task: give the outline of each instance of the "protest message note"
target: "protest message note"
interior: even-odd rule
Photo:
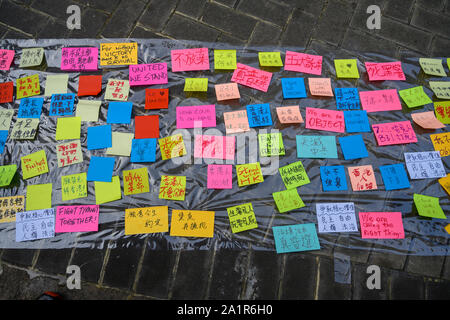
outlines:
[[[171,63],[172,71],[174,72],[191,71],[210,70],[209,55],[208,48],[195,48],[191,49],[187,49],[171,50]]]
[[[168,206],[153,206],[155,207],[131,208],[125,210],[125,235],[144,234],[155,233],[168,232],[169,228],[168,219]]]
[[[55,233],[55,209],[50,208],[48,209],[36,210],[32,211],[18,212],[16,215],[16,242],[29,241],[35,240],[39,239],[50,238],[54,237]]]
[[[373,131],[379,146],[395,145],[402,144],[415,143],[417,142],[417,138],[410,121],[403,121],[401,122],[395,122],[380,124],[376,124],[372,125]]]
[[[344,232],[357,232],[358,230],[355,213],[355,207],[354,203],[316,203],[316,212],[317,216],[318,226],[319,233]]]
[[[405,237],[401,212],[359,212],[359,218],[361,230],[361,237],[364,239],[402,239]]]
[[[401,61],[396,61],[398,62],[378,63],[366,62],[365,64],[369,78],[369,81],[398,80],[407,80],[402,69]]]
[[[80,206],[59,206],[56,208],[55,233],[72,232],[79,232],[98,231],[99,205],[82,205]]]
[[[312,223],[308,224],[302,224],[282,226],[276,226],[272,228],[272,229],[274,235],[275,245],[277,253],[282,253],[295,252],[316,250],[320,250],[320,245],[316,229],[315,224]]]
[[[138,64],[138,48],[137,43],[100,43],[100,65],[103,66],[126,65],[134,65]]]
[[[98,47],[71,47],[69,48],[62,48],[61,55],[61,70],[72,71],[94,71],[98,70]]]
[[[260,91],[267,92],[272,77],[272,73],[251,67],[243,64],[237,63],[237,67],[232,76],[231,81]]]
[[[285,70],[317,75],[321,75],[322,71],[322,63],[323,57],[318,55],[314,55],[302,53],[299,53],[291,51],[286,51],[285,58]]]
[[[199,237],[212,238],[214,234],[214,225],[215,211],[182,210],[172,210],[171,226],[170,231],[170,236],[191,237]]]

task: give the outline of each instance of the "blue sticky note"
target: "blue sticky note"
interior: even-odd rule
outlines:
[[[323,190],[324,192],[333,191],[344,191],[348,189],[347,185],[347,181],[345,171],[345,166],[321,166],[320,169]]]
[[[156,150],[157,138],[147,138],[145,139],[132,139],[131,158],[131,162],[156,162]]]
[[[98,157],[92,156],[89,165],[87,175],[87,181],[94,181],[111,182],[115,163],[115,157]]]
[[[17,118],[40,118],[41,115],[44,98],[22,98],[20,102]]]
[[[297,152],[297,158],[327,158],[336,159],[338,158],[337,151],[336,140],[335,136],[310,136],[299,135],[296,136]]]
[[[107,123],[124,124],[130,124],[131,120],[132,110],[132,102],[110,102],[108,107],[107,118]]]
[[[9,131],[7,130],[0,130],[0,154],[3,154],[6,141],[7,140]]]
[[[282,90],[284,99],[297,98],[306,98],[307,96],[304,80],[303,78],[282,78],[281,80],[282,86]]]
[[[277,226],[272,228],[274,236],[275,244],[276,249],[277,253],[282,253],[295,252],[315,250],[320,250],[320,245],[315,225],[316,224],[311,223],[307,224],[302,224],[281,226]]]
[[[356,110],[361,109],[359,94],[357,88],[335,88],[335,94],[337,109],[340,110]]]
[[[271,115],[270,106],[269,104],[256,104],[252,105],[247,105],[246,110],[247,108],[247,114],[249,125],[251,128],[255,127],[268,126],[272,125],[272,119]]]
[[[49,112],[50,117],[51,116],[57,116],[72,115],[73,113],[74,104],[75,98],[75,94],[71,93],[68,93],[64,94],[52,94]]]
[[[350,160],[363,158],[368,157],[368,152],[363,139],[362,135],[353,135],[351,136],[339,137],[339,141],[345,160]]]
[[[344,116],[346,128],[346,131],[349,133],[370,132],[371,130],[366,110],[362,110],[358,111],[342,111],[344,112]]]
[[[100,126],[88,127],[87,132],[87,146],[88,150],[108,148],[112,147],[112,132],[111,125],[102,125]]]
[[[395,164],[391,165],[381,166],[379,168],[382,176],[386,191],[392,190],[396,190],[401,189],[410,188],[410,184],[405,168],[403,164]]]

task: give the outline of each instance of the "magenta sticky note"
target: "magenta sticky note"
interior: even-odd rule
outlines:
[[[70,232],[77,232],[98,231],[99,205],[81,205],[79,206],[58,206],[57,208],[55,222],[55,233]]]
[[[405,75],[402,69],[401,62],[397,61],[398,62],[378,63],[366,62],[365,64],[369,79],[369,81],[397,80],[406,80]]]
[[[211,127],[216,127],[216,116],[215,105],[200,105],[198,106],[177,106],[176,110],[177,128],[188,128]]]
[[[363,109],[367,111],[368,113],[371,112],[387,111],[400,110],[402,109],[401,103],[396,89],[389,89],[385,90],[381,90],[367,91],[360,92],[360,101]]]
[[[364,239],[402,239],[405,237],[403,224],[402,219],[402,212],[359,212],[359,218],[361,229],[361,237]]]
[[[232,189],[232,165],[217,165],[211,164],[213,165],[208,165],[207,180],[207,189]]]
[[[209,55],[208,48],[195,48],[191,49],[187,49],[171,50],[171,62],[172,72],[191,71],[206,70],[210,70]]]
[[[265,92],[267,92],[272,77],[272,73],[251,67],[243,64],[237,63],[237,67],[234,72],[231,81],[246,86]]]
[[[16,51],[12,50],[0,49],[0,70],[9,70],[12,62],[14,58],[15,52]]]
[[[404,144],[413,143],[417,142],[417,138],[410,121],[404,121],[400,122],[393,122],[389,123],[377,124],[372,125],[372,129],[373,131],[379,146],[392,145]]]
[[[300,72],[309,74],[320,75],[322,74],[322,63],[323,57],[318,55],[312,55],[303,53],[299,53],[291,51],[286,51],[285,58],[285,71],[291,71]]]
[[[234,160],[235,154],[235,136],[224,136],[202,135],[195,135],[194,152],[194,157],[197,158],[221,159],[228,160]]]
[[[94,71],[98,70],[98,47],[71,47],[69,48],[62,48],[61,57],[61,70],[70,71]]]
[[[168,84],[168,78],[167,63],[155,63],[151,64],[147,64],[129,65],[129,82],[130,86],[140,86],[160,84]]]
[[[343,133],[345,132],[345,122],[344,115],[343,111],[338,111],[325,109],[313,108],[306,108],[306,128],[311,129],[327,131]]]

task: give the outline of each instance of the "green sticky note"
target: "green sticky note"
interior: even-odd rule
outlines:
[[[419,215],[427,217],[435,218],[440,219],[447,219],[442,209],[439,204],[439,198],[417,194],[414,194],[413,198]]]
[[[80,139],[81,123],[81,118],[79,117],[61,117],[57,119],[57,123],[56,134],[55,139],[57,140]]]
[[[304,207],[305,205],[299,195],[296,188],[273,193],[273,197],[280,213],[282,213],[294,210],[300,208]]]
[[[134,139],[134,133],[112,132],[112,146],[111,148],[107,148],[106,154],[109,155],[113,155],[124,156],[129,157],[131,153],[132,143],[133,137]]]
[[[408,108],[413,108],[421,106],[432,103],[432,101],[424,91],[423,87],[422,86],[418,86],[413,88],[401,90],[400,89],[399,94],[405,103],[407,104]]]
[[[146,167],[137,169],[127,170],[123,170],[123,186],[125,195],[130,195],[149,192],[149,184],[148,171]]]
[[[23,50],[22,48],[21,60],[20,58],[19,68],[24,68],[40,66],[42,64],[44,56],[44,48],[24,48]]]
[[[429,83],[430,87],[438,98],[441,99],[450,99],[450,81],[430,81]]]
[[[26,193],[26,211],[45,209],[51,208],[52,204],[52,184],[28,185]]]
[[[87,197],[87,173],[79,173],[77,174],[67,175],[61,177],[61,183],[62,201],[67,201],[75,199],[83,198]]]
[[[189,92],[207,92],[208,88],[208,78],[186,78],[185,80],[185,84],[184,91]]]
[[[280,52],[259,52],[258,54],[260,66],[271,67],[279,67],[283,66],[283,65]]]
[[[337,78],[360,78],[360,77],[357,65],[357,60],[355,59],[335,59],[334,61],[336,73]]]
[[[429,75],[441,76],[445,77],[446,76],[441,59],[421,58],[420,57],[419,62],[424,72]]]
[[[49,172],[48,168],[46,155],[45,150],[40,150],[40,151],[30,154],[21,158],[21,162],[22,172],[23,179],[27,179]]]
[[[7,186],[10,184],[17,170],[17,165],[13,164],[14,165],[10,165],[0,166],[0,187]]]
[[[252,229],[259,227],[258,226],[251,202],[227,208],[228,215],[233,234],[236,233]]]
[[[286,189],[294,189],[303,185],[309,184],[310,182],[309,178],[301,161],[299,161],[279,168],[280,175],[285,185]]]
[[[185,201],[186,185],[186,176],[170,176],[162,175],[161,180],[159,194],[159,199],[176,200]]]
[[[260,151],[260,157],[269,157],[274,156],[285,155],[285,151],[282,137],[282,133],[272,133],[268,134],[258,134],[259,145]]]
[[[236,50],[214,50],[214,66],[215,70],[235,70],[237,67]]]
[[[51,96],[54,94],[62,94],[67,93],[68,82],[69,76],[68,74],[58,74],[54,75],[48,75],[46,79],[45,90],[44,96]]]
[[[122,198],[120,181],[119,176],[113,176],[111,182],[104,182],[96,181],[94,182],[96,202],[97,205],[119,200]]]

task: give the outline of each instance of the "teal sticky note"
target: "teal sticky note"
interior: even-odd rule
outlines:
[[[327,158],[336,159],[338,158],[337,151],[336,140],[335,136],[309,136],[300,135],[296,136],[297,150],[297,158]]]
[[[274,236],[275,241],[275,245],[277,253],[282,253],[295,252],[315,250],[320,250],[320,245],[316,229],[315,224],[312,223],[308,224],[302,224],[281,226],[277,226],[272,228]]]

